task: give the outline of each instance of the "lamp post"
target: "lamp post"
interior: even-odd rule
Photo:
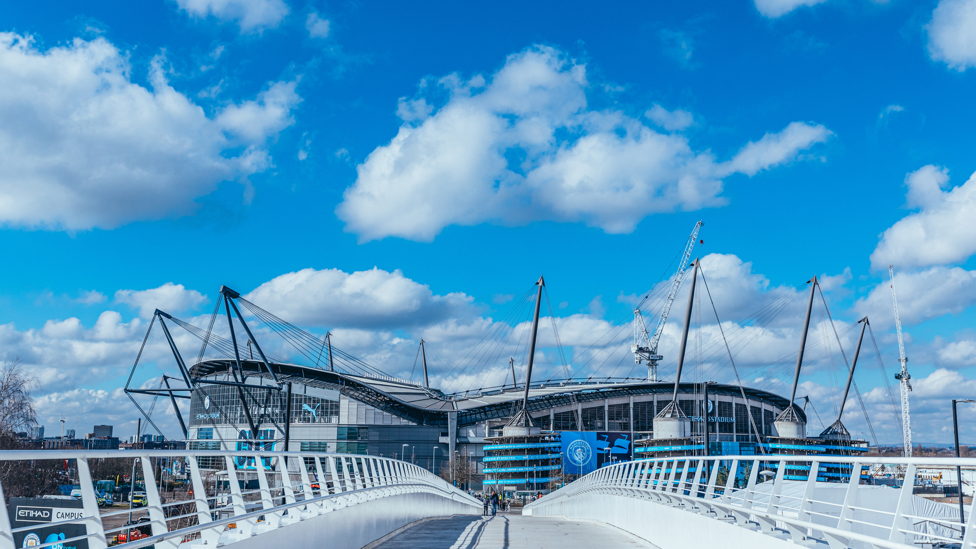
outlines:
[[[409,446],[409,444],[402,444],[403,452],[401,452],[401,460],[404,461],[405,461],[405,457],[406,451],[405,453],[405,448]]]
[[[433,446],[432,448],[433,462],[433,473],[437,476],[436,461],[437,452],[439,448],[437,446]]]
[[[957,416],[957,403],[961,402],[966,403],[972,403],[976,401],[971,399],[953,399],[952,404],[953,426],[956,457],[961,457],[959,440]],[[966,524],[963,500],[962,481],[961,472],[961,468],[958,464],[956,467],[957,473],[957,483],[959,492],[958,497],[958,502],[960,513],[960,519],[963,538],[965,535],[965,524]]]

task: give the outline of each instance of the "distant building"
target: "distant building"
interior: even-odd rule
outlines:
[[[109,425],[95,425],[93,429],[93,438],[111,438],[113,435],[113,426]]]
[[[66,439],[75,439],[75,435],[76,431],[75,429],[68,429],[65,434]]]

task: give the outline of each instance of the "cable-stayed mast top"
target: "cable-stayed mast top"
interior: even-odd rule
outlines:
[[[903,425],[904,449],[904,453],[905,457],[912,457],[912,446],[910,416],[908,393],[912,390],[910,382],[911,377],[907,370],[907,359],[905,352],[901,323],[898,311],[896,294],[893,277],[893,266],[889,264],[889,273],[896,328],[900,357],[901,369],[899,373],[894,376],[899,380],[901,387],[901,401]]]
[[[634,316],[635,342],[631,349],[635,356],[635,362],[639,364],[646,359],[648,366],[648,381],[657,381],[657,371],[658,363],[663,357],[658,354],[658,344],[663,334],[663,330],[672,306],[682,282],[700,229],[703,225],[703,221],[698,221],[695,225],[685,247],[679,262],[679,267],[672,280],[668,295],[653,335],[649,335],[639,307],[635,309]]]

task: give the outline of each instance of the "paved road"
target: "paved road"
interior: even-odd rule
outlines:
[[[525,517],[513,514],[500,514],[494,517],[458,517],[428,521],[409,529],[379,545],[376,549],[574,549],[648,548],[652,546],[639,543],[636,539],[614,528],[594,523],[544,517]]]

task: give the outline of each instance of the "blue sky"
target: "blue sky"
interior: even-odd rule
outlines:
[[[681,247],[695,221],[705,220],[700,249],[723,319],[735,323],[818,274],[850,355],[853,323],[865,313],[872,319],[889,377],[898,362],[885,266],[895,263],[913,376],[916,441],[946,441],[947,399],[976,392],[976,337],[971,331],[976,284],[972,145],[976,5],[973,1],[745,0],[595,8],[591,3],[459,5],[275,0],[179,0],[0,6],[0,240],[9,264],[0,275],[0,337],[7,359],[19,359],[39,376],[39,412],[49,430],[60,413],[76,418],[80,429],[105,420],[130,430],[135,417],[117,393],[156,306],[201,326],[222,283],[250,295],[265,308],[318,334],[332,329],[339,344],[393,374],[408,377],[421,336],[444,358],[433,370],[442,385],[469,388],[482,379],[503,383],[508,363],[468,365],[466,377],[450,378],[469,351],[544,272],[561,336],[574,364],[592,364],[593,340],[616,328],[625,346],[632,296],[650,290]],[[790,389],[760,373],[797,344],[803,297],[797,297],[776,326],[741,353],[744,382],[783,393]],[[882,443],[901,440],[879,373],[869,367],[857,377]],[[837,376],[827,355],[803,380],[829,411]],[[145,382],[152,385],[166,366],[165,352],[155,346]],[[665,356],[675,356],[677,322],[671,322],[661,345]],[[558,370],[553,348],[545,348],[540,363]]]

